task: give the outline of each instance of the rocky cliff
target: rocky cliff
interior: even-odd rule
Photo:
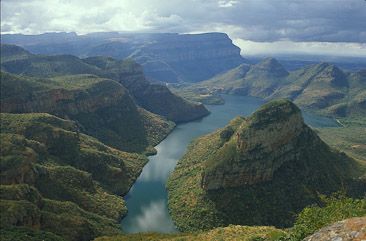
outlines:
[[[318,194],[329,194],[341,189],[352,192],[353,177],[361,174],[356,170],[361,170],[353,159],[328,147],[317,135],[313,130],[304,123],[300,109],[288,100],[276,100],[266,104],[249,117],[238,117],[233,120],[225,127],[211,134],[202,137],[192,143],[184,157],[179,161],[167,184],[169,195],[169,209],[176,224],[181,230],[188,231],[204,230],[219,226],[231,224],[250,225],[273,225],[281,227],[293,225],[294,213],[300,212],[305,206],[318,202],[319,198]]]
[[[207,79],[217,74],[228,70],[242,63],[243,59],[240,55],[240,49],[232,43],[231,39],[226,34],[220,33],[187,34],[164,33],[160,34],[130,33],[93,33],[81,36],[75,34],[57,33],[51,33],[49,34],[31,36],[25,35],[4,35],[2,39],[3,43],[16,44],[21,46],[35,53],[44,54],[70,54],[82,57],[89,56],[107,56],[122,59],[130,57],[142,65],[146,75],[149,79],[153,79],[165,82],[190,81],[196,82]]]
[[[41,79],[17,76],[6,73],[1,73],[1,112],[18,113],[45,112],[53,114],[63,118],[75,120],[80,125],[80,129],[84,131],[88,134],[97,138],[104,143],[126,151],[142,152],[154,145],[168,133],[169,133],[173,126],[167,123],[161,127],[161,117],[153,116],[149,120],[150,125],[155,126],[161,130],[163,134],[153,143],[149,143],[148,138],[150,134],[145,128],[143,119],[146,115],[142,116],[139,110],[126,89],[118,83],[112,80],[104,79],[91,75],[86,75],[68,76],[50,79]]]
[[[204,173],[202,181],[202,187],[206,190],[235,187],[254,184],[272,180],[274,173],[286,162],[302,158],[301,151],[306,148],[315,149],[322,145],[320,139],[315,136],[304,123],[300,111],[293,103],[284,101],[282,104],[274,103],[269,104],[277,107],[264,106],[254,114],[251,118],[244,120],[234,134],[233,130],[233,140],[229,140],[217,153],[218,156],[213,159],[208,161],[208,170]],[[299,143],[304,140],[313,140],[306,146],[299,146]],[[230,156],[223,154],[233,152]],[[222,135],[228,131],[225,128]]]
[[[153,84],[146,80],[142,67],[142,66],[129,59],[124,61],[117,61],[111,58],[95,57],[91,57],[84,60],[86,62],[101,68],[105,71],[104,75],[116,80],[126,87],[140,106],[152,112],[163,116],[175,122],[185,122],[200,118],[209,114],[209,113],[205,106],[199,103],[192,103],[172,93],[165,85],[159,84]]]
[[[114,80],[126,87],[136,103],[151,112],[162,115],[171,120],[177,122],[183,122],[203,117],[209,113],[207,109],[201,104],[189,102],[182,98],[172,93],[165,85],[153,84],[146,80],[142,67],[131,59],[120,61],[106,57],[92,57],[85,59],[80,59],[74,56],[68,55],[47,56],[35,55],[30,53],[19,47],[11,45],[2,45],[1,49],[5,54],[5,58],[2,57],[1,68],[4,71],[19,75],[23,75],[35,77],[61,77],[67,75],[88,74],[96,75],[100,77]]]

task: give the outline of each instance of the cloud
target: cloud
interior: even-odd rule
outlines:
[[[363,50],[366,39],[366,0],[278,0],[274,1],[260,0],[174,0],[167,1],[157,0],[107,0],[1,0],[1,28],[2,33],[17,33],[36,34],[46,32],[59,31],[83,33],[103,31],[175,32],[190,33],[217,31],[228,33],[231,38],[246,41],[243,46],[253,46],[252,42],[256,42],[263,47],[272,43],[272,46],[281,46],[285,43],[298,42],[308,42],[307,46],[312,46],[316,42],[321,42],[325,44],[312,48],[321,50],[322,46],[328,49],[336,49],[336,46],[344,47],[352,53],[359,47]],[[336,45],[331,43],[358,43],[361,45]],[[298,46],[293,45],[295,51]]]
[[[334,42],[300,42],[286,41],[264,42],[257,42],[240,39],[233,39],[233,43],[240,47],[242,51],[241,54],[245,56],[252,55],[261,55],[266,56],[270,55],[274,56],[284,54],[297,54],[304,55],[308,54],[317,55],[332,55],[336,56],[357,57],[366,57],[366,43],[356,43]]]

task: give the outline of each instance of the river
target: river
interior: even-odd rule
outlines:
[[[225,100],[225,105],[207,106],[211,113],[210,115],[199,120],[177,125],[175,129],[160,144],[156,146],[157,151],[157,155],[149,157],[149,161],[145,166],[140,176],[125,197],[128,210],[128,215],[121,221],[123,231],[127,233],[146,232],[151,232],[172,233],[177,231],[169,214],[167,206],[167,192],[165,188],[166,181],[173,170],[177,162],[184,154],[189,143],[197,137],[211,132],[226,125],[230,120],[239,115],[248,116],[265,102],[261,99],[252,97],[234,96],[224,96]],[[338,126],[337,122],[332,119],[308,113],[303,113],[304,119],[307,124],[314,127],[333,127]]]

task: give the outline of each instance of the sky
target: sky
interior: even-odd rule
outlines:
[[[251,55],[280,54],[318,54],[361,57],[366,57],[366,0],[163,0],[1,0],[1,33],[12,33],[35,34],[47,32],[75,32],[82,34],[93,32],[110,31],[167,32],[187,33],[218,32],[225,32],[232,38],[235,44],[241,47],[243,54]]]

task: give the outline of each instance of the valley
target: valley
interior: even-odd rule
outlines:
[[[272,57],[252,64],[240,55],[240,50],[225,33],[190,34],[96,33],[81,36],[73,33],[50,33],[39,35],[4,35],[1,47],[1,167],[0,171],[1,235],[4,240],[76,240],[209,240],[216,238],[236,240],[301,240],[325,226],[344,219],[366,215],[365,193],[366,153],[366,101],[365,97],[366,81],[365,70],[347,71],[329,63],[317,63],[290,71]],[[349,223],[362,221],[350,219]]]

